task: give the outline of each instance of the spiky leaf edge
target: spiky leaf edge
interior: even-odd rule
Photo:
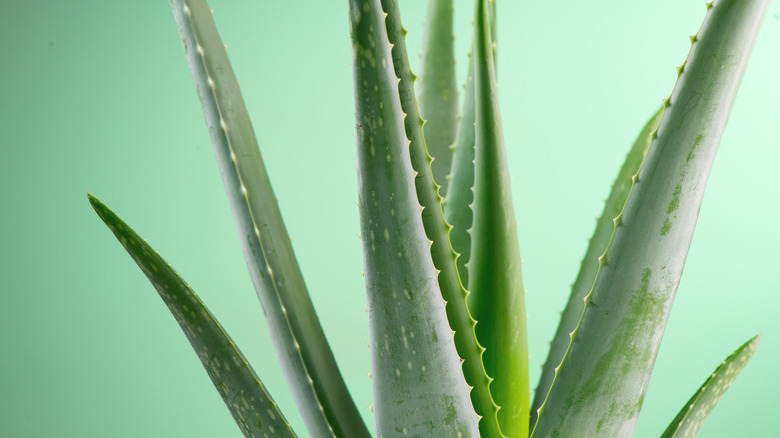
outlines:
[[[465,379],[471,388],[471,398],[475,411],[480,417],[480,435],[487,438],[502,436],[497,421],[497,406],[491,398],[488,385],[490,381],[482,363],[483,348],[477,342],[474,330],[475,323],[466,306],[467,292],[461,283],[456,265],[457,255],[450,246],[449,234],[452,227],[445,221],[442,208],[442,199],[438,191],[431,165],[432,159],[428,152],[423,129],[423,121],[419,114],[414,92],[415,77],[409,66],[405,40],[405,31],[402,25],[398,6],[396,0],[382,0],[383,9],[387,16],[385,20],[389,41],[392,46],[393,63],[398,85],[401,107],[405,115],[404,120],[406,136],[410,143],[410,154],[412,166],[416,173],[415,182],[418,200],[422,208],[422,217],[427,237],[432,241],[431,256],[435,267],[439,270],[438,279],[443,298],[446,302],[447,318],[454,333],[456,349],[463,362],[462,367]]]
[[[501,432],[510,437],[527,437],[529,417],[528,353],[524,293],[521,275],[521,263],[514,210],[511,199],[511,181],[508,174],[498,101],[490,22],[490,10],[486,0],[476,0],[474,25],[475,37],[474,63],[475,101],[475,140],[474,224],[472,229],[471,258],[469,262],[469,309],[477,322],[476,331],[478,340],[486,349],[483,360],[487,374],[491,377],[490,392],[499,409],[498,416]]]
[[[357,136],[359,200],[372,352],[372,377],[377,434],[387,436],[406,434],[413,436],[478,436],[477,417],[472,406],[444,306],[437,277],[438,273],[431,259],[430,241],[426,237],[414,179],[409,146],[387,30],[386,15],[379,0],[349,0],[350,30],[352,36]]]
[[[592,383],[591,378],[605,378],[612,382],[618,381],[617,376],[604,370],[594,375],[591,369],[588,380],[582,376],[581,366],[575,368],[570,357],[578,339],[588,340],[592,343],[603,339],[598,336],[585,336],[581,334],[589,311],[609,312],[604,301],[599,307],[594,300],[594,293],[602,282],[602,271],[610,265],[609,260],[621,261],[620,255],[613,254],[613,248],[620,228],[633,221],[648,220],[634,210],[647,206],[642,200],[652,199],[634,193],[640,181],[646,186],[649,177],[644,169],[672,169],[669,163],[659,166],[658,161],[664,156],[656,151],[665,150],[682,162],[683,172],[678,176],[684,181],[686,172],[693,163],[702,166],[704,182],[698,192],[690,187],[691,181],[685,181],[686,189],[682,190],[683,181],[670,191],[668,184],[649,185],[664,193],[656,193],[657,198],[669,204],[656,210],[664,212],[665,220],[657,228],[645,226],[636,229],[651,229],[672,242],[682,242],[686,255],[700,203],[704,184],[745,64],[768,4],[768,0],[726,1],[727,6],[720,6],[725,1],[717,1],[707,4],[707,14],[699,32],[691,38],[692,47],[687,59],[678,69],[678,82],[669,98],[664,101],[665,113],[659,127],[653,135],[653,143],[638,173],[634,177],[629,199],[620,215],[615,218],[615,231],[606,250],[599,260],[599,268],[593,288],[587,297],[583,315],[575,331],[563,362],[556,370],[555,380],[539,412],[539,419],[533,429],[532,436],[540,433],[546,436],[554,434],[608,434],[627,437],[633,429],[649,376],[649,370],[639,384],[642,390],[632,387],[622,393],[638,398],[632,406],[626,406],[627,415],[614,415],[612,407],[624,403],[613,395],[604,400],[583,402],[580,398],[597,394],[606,394],[604,382]],[[659,322],[661,329],[651,343],[643,342],[647,359],[630,361],[634,366],[644,364],[652,366],[684,262],[684,256],[683,261],[672,266],[663,265],[660,270],[674,271],[672,275],[668,296],[645,301],[654,308],[631,314]],[[706,86],[712,87],[719,80],[720,94],[704,101],[713,103],[702,108],[689,108],[700,102],[700,93],[695,93],[696,81],[708,76],[702,72],[713,74]],[[588,348],[580,347],[597,364],[615,366],[606,360],[611,351],[629,351],[620,343],[609,339],[610,352],[599,351],[598,345]],[[652,269],[644,268],[633,293],[644,293],[657,285],[657,279],[651,278]],[[577,416],[567,411],[574,406],[585,406],[605,414],[597,421],[597,431],[592,430],[594,416],[584,415]],[[679,127],[686,115],[695,115],[698,124],[706,117],[715,118],[719,123],[710,122],[700,129],[693,129],[699,125]],[[721,43],[729,50],[725,57],[723,53],[693,56],[700,51],[721,49]],[[669,130],[682,130],[683,139],[677,138],[671,143]],[[550,420],[551,413],[545,411],[551,403],[558,411],[555,420]],[[725,32],[719,26],[733,25],[736,19],[738,31]],[[629,331],[611,328],[605,332],[633,336]],[[566,384],[559,383],[562,370],[571,373]],[[691,76],[694,85],[685,85],[684,75]],[[689,144],[688,149],[673,148],[676,143]],[[662,314],[649,316],[656,307]],[[696,43],[706,42],[705,48],[697,48]],[[686,213],[685,222],[676,215]],[[583,390],[580,385],[586,385],[594,390]],[[687,230],[689,234],[679,232],[678,227]],[[688,191],[696,193],[691,201]],[[728,65],[717,61],[729,59]],[[609,407],[600,408],[603,403],[608,403]],[[676,108],[682,104],[685,111]],[[616,273],[623,271],[612,268]]]
[[[556,334],[551,343],[549,352],[542,371],[531,408],[531,429],[535,422],[540,408],[549,390],[555,375],[555,368],[559,366],[568,348],[571,334],[575,329],[580,320],[584,306],[584,300],[590,291],[598,269],[598,256],[603,254],[614,231],[614,219],[622,211],[632,184],[632,176],[637,173],[650,145],[653,133],[657,128],[663,113],[663,106],[644,126],[631,148],[613,184],[610,194],[605,203],[603,212],[597,221],[597,225],[591,238],[576,279],[573,285],[569,299],[562,313]]]

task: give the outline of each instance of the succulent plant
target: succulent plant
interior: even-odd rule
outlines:
[[[375,429],[378,436],[485,437],[541,437],[630,436],[639,412],[692,237],[708,174],[743,70],[768,0],[717,0],[709,4],[701,30],[691,38],[691,53],[680,68],[676,88],[640,133],[616,179],[572,290],[533,399],[529,382],[526,319],[520,255],[496,89],[495,2],[475,1],[473,46],[460,116],[452,46],[452,0],[431,0],[420,82],[410,69],[396,0],[349,0],[353,52],[360,215],[370,332]],[[201,103],[251,275],[291,389],[310,436],[360,437],[370,435],[343,381],[307,291],[264,166],[239,87],[205,0],[170,0]],[[131,228],[91,194],[91,205],[148,277],[180,325],[245,436],[296,436],[250,365],[216,319],[178,274]],[[663,437],[692,436],[756,349],[758,336],[745,343],[722,363],[672,420]]]

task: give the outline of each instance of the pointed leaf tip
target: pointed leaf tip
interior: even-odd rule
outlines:
[[[283,437],[295,437],[294,433],[274,401],[267,392],[239,349],[205,305],[183,280],[149,245],[112,211],[95,197],[88,193],[88,198],[95,211],[142,270],[166,304],[195,351],[213,383],[244,435],[248,437],[273,435]]]
[[[759,334],[748,341],[726,358],[705,381],[697,391],[685,404],[678,414],[665,431],[661,438],[681,438],[694,436],[720,399],[752,357],[763,335]]]

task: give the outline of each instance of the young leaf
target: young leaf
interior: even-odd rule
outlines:
[[[661,438],[687,438],[695,436],[704,421],[725,392],[752,357],[761,339],[761,334],[748,341],[726,358],[706,380],[696,393],[688,401],[662,435]]]
[[[692,48],[670,98],[666,101],[664,114],[647,155],[637,176],[623,212],[615,219],[616,227],[607,251],[600,259],[600,266],[593,289],[586,299],[586,307],[542,409],[533,432],[535,436],[630,436],[640,408],[687,254],[711,165],[750,50],[768,2],[764,0],[717,0],[711,4],[699,34],[692,38]]]
[[[486,349],[483,359],[487,373],[493,380],[490,385],[491,395],[500,408],[498,414],[501,433],[511,437],[527,436],[529,416],[528,359],[524,295],[520,267],[521,263],[513,208],[498,106],[489,17],[486,0],[477,0],[475,10],[475,42],[474,65],[476,124],[475,130],[476,146],[474,198],[474,224],[472,230],[472,251],[469,263],[469,308],[477,321],[476,329],[477,339]]]
[[[434,159],[432,166],[434,181],[441,186],[440,193],[444,195],[448,187],[447,176],[450,171],[452,159],[452,147],[457,129],[458,96],[455,69],[453,25],[453,0],[429,0],[428,5],[426,30],[424,34],[419,87],[419,113],[425,121],[424,130],[428,152]]]
[[[276,436],[283,437],[292,437],[296,436],[275,403],[238,348],[204,304],[177,273],[138,235],[112,211],[91,194],[88,199],[96,212],[139,266],[155,288],[175,318],[192,346],[234,419],[246,437]]]
[[[171,4],[179,29],[190,68],[202,105],[223,180],[236,221],[245,258],[272,333],[275,347],[307,428],[313,437],[343,436],[368,437],[368,432],[343,381],[308,294],[261,157],[250,121],[235,77],[205,0],[172,0]]]
[[[359,199],[372,353],[372,376],[377,434],[381,436],[477,436],[477,416],[473,409],[450,328],[422,220],[421,207],[418,203],[409,147],[385,22],[385,14],[379,0],[351,0],[349,4],[353,54],[357,134]]]
[[[579,273],[573,285],[569,300],[564,310],[555,336],[552,341],[539,383],[535,391],[534,401],[531,407],[531,426],[536,422],[537,411],[541,406],[549,390],[555,375],[555,370],[563,359],[570,342],[570,335],[575,329],[581,317],[584,306],[584,299],[591,290],[599,266],[598,257],[605,251],[614,230],[614,218],[620,214],[624,206],[632,184],[632,177],[637,173],[651,143],[651,135],[656,129],[663,113],[662,107],[645,125],[630,150],[615,180],[601,216],[599,218],[593,235],[590,240],[586,254],[582,261]]]
[[[467,293],[460,282],[456,265],[456,255],[449,243],[448,232],[451,228],[444,219],[441,202],[431,171],[431,159],[427,151],[422,128],[423,122],[419,115],[413,89],[414,77],[409,66],[403,29],[396,0],[382,0],[383,9],[387,15],[386,24],[389,41],[392,45],[392,52],[394,71],[399,80],[398,84],[401,108],[406,115],[404,119],[406,135],[410,142],[410,155],[412,167],[416,173],[415,182],[418,201],[423,208],[422,219],[427,237],[432,241],[430,252],[435,268],[439,270],[438,280],[442,295],[446,303],[447,318],[454,333],[456,349],[463,361],[462,365],[464,377],[471,388],[471,398],[475,411],[480,417],[480,432],[482,437],[495,437],[500,436],[497,420],[497,407],[491,398],[488,385],[489,381],[482,363],[483,348],[477,342],[474,331],[475,323],[466,306]]]

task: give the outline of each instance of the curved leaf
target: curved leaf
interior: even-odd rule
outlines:
[[[551,343],[550,350],[542,371],[531,408],[531,426],[535,423],[538,412],[549,390],[555,375],[555,370],[560,364],[569,346],[571,333],[576,329],[584,308],[584,299],[591,290],[599,266],[598,257],[605,251],[614,230],[614,218],[618,216],[622,210],[632,185],[632,177],[637,173],[651,143],[652,134],[657,128],[663,113],[662,107],[645,125],[630,150],[615,180],[608,198],[605,203],[604,211],[597,221],[597,225],[581,264],[580,270],[572,288],[571,294],[563,313],[556,334]]]
[[[607,250],[600,260],[600,266],[593,289],[586,299],[586,307],[545,402],[541,408],[533,434],[540,437],[561,436],[630,436],[640,409],[687,254],[711,165],[750,50],[768,2],[764,0],[717,0],[711,4],[699,34],[692,38],[692,48],[669,100],[665,101],[665,112],[647,155],[637,176],[623,212],[618,216],[614,233]]]
[[[234,419],[246,437],[258,437],[267,436],[292,437],[296,436],[275,403],[238,348],[204,304],[177,273],[139,236],[113,212],[96,198],[88,194],[89,201],[96,212],[139,266],[157,291],[175,318],[192,346]]]
[[[695,436],[698,430],[730,385],[752,357],[761,339],[761,334],[748,341],[726,358],[706,380],[696,393],[688,401],[662,435],[661,438],[687,438]]]
[[[251,124],[235,77],[205,0],[170,0],[190,68],[202,105],[223,180],[236,221],[247,265],[264,310],[283,369],[310,434],[316,437],[345,436],[368,437],[368,432],[350,396],[321,327],[309,296],[260,154]]]

